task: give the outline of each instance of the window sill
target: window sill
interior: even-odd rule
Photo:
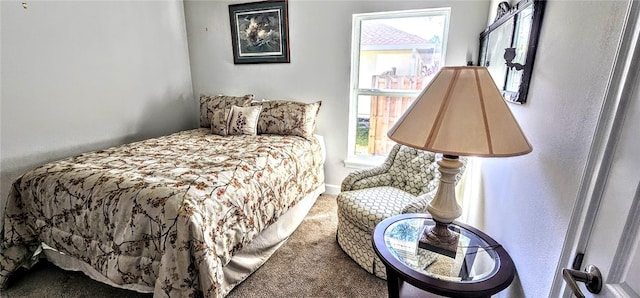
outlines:
[[[385,162],[386,156],[376,156],[359,155],[355,156],[351,156],[344,160],[344,164],[346,168],[359,169],[365,169],[374,167],[379,166]]]

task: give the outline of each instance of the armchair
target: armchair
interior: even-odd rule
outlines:
[[[357,263],[368,272],[386,280],[386,273],[384,265],[374,253],[372,245],[372,233],[376,225],[381,221],[391,216],[403,213],[414,213],[425,212],[427,205],[436,193],[440,175],[435,153],[415,149],[404,145],[396,144],[392,149],[384,163],[380,167],[352,172],[343,180],[340,193],[337,197],[338,217],[337,240],[340,247]],[[459,181],[467,161],[462,157],[463,166],[457,177]]]

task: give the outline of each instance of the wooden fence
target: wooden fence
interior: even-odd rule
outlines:
[[[387,137],[387,133],[392,126],[409,106],[415,98],[409,97],[373,96],[371,100],[370,121],[368,145],[368,153],[372,155],[386,155],[395,143]],[[382,89],[409,90],[422,90],[424,86],[428,81],[428,77],[403,76],[387,75],[378,75],[373,78],[374,88]]]

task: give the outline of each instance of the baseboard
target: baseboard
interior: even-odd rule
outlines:
[[[325,184],[325,194],[334,195],[338,195],[340,192],[340,186],[337,185]]]

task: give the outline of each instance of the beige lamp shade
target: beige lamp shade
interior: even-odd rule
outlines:
[[[488,71],[485,67],[463,66],[465,67],[443,67],[390,130],[387,135],[395,142],[419,149],[451,155],[464,156],[502,157],[522,155],[532,151],[532,147],[524,135]]]

